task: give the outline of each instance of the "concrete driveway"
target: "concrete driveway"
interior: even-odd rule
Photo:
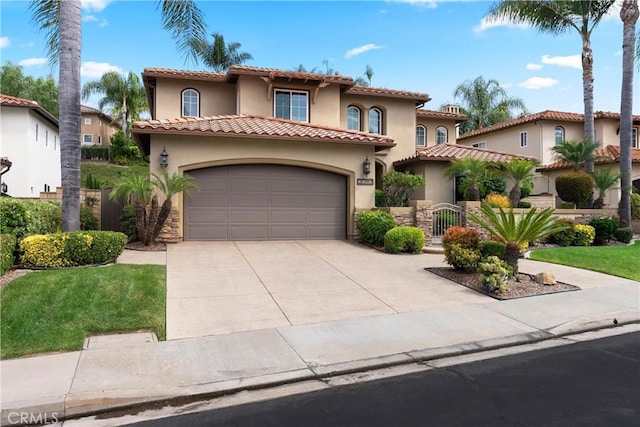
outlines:
[[[443,255],[388,255],[349,241],[272,241],[268,242],[185,242],[175,245],[169,245],[167,255],[167,340],[287,326],[415,311],[449,305],[484,303],[491,299],[425,271],[423,267],[443,265]]]

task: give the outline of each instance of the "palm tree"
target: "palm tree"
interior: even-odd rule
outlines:
[[[481,210],[484,218],[469,212],[469,218],[489,233],[492,238],[506,245],[505,261],[512,269],[514,275],[518,273],[518,262],[521,246],[545,237],[551,234],[569,228],[563,223],[559,222],[557,218],[553,216],[554,208],[548,208],[538,212],[534,207],[526,213],[522,212],[519,216],[514,215],[513,208],[506,211],[499,207],[499,215],[495,213],[492,207],[486,203],[482,203]]]
[[[604,168],[594,171],[591,175],[594,182],[594,186],[598,189],[599,193],[598,198],[593,202],[593,207],[599,209],[604,206],[604,197],[607,191],[613,188],[617,183],[621,176],[621,174],[609,168]]]
[[[63,231],[74,231],[80,229],[80,138],[81,134],[80,111],[80,95],[81,89],[80,74],[82,34],[81,19],[81,0],[31,0],[32,21],[38,28],[46,33],[48,57],[51,64],[59,63],[59,105],[60,109],[59,128],[61,160],[62,208],[63,215],[62,226]],[[191,59],[198,60],[194,47],[206,38],[204,16],[193,0],[158,0],[164,28],[170,31],[180,51],[190,55]]]
[[[445,172],[445,176],[450,178],[463,177],[466,179],[469,186],[469,194],[472,201],[480,201],[480,184],[482,180],[487,174],[487,162],[475,158],[467,157],[467,158],[456,160],[452,162]]]
[[[529,24],[540,31],[555,34],[562,34],[572,27],[581,35],[582,43],[583,92],[584,110],[584,138],[590,141],[595,141],[593,109],[593,56],[590,39],[593,30],[607,13],[616,0],[569,1],[565,0],[521,0],[517,1],[503,0],[493,6],[490,10],[488,16],[489,21],[506,19],[512,22]],[[588,173],[593,172],[594,168],[593,161],[586,161],[584,170]]]
[[[110,107],[114,114],[121,117],[120,123],[125,137],[130,138],[130,125],[132,121],[139,118],[139,114],[147,109],[146,95],[138,77],[135,73],[129,72],[126,78],[118,72],[111,71],[102,75],[101,80],[88,82],[82,87],[82,99],[86,100],[93,94],[104,94],[98,104],[99,109],[104,110],[105,107]]]
[[[165,197],[165,199],[160,210],[152,235],[152,241],[155,241],[159,235],[163,226],[171,212],[173,196],[182,192],[187,193],[196,188],[196,186],[190,177],[182,175],[178,175],[175,171],[173,174],[169,175],[167,171],[163,170],[160,176],[153,174],[152,183]]]
[[[240,65],[249,60],[253,59],[252,55],[246,52],[238,52],[241,46],[239,42],[233,42],[225,44],[224,36],[219,33],[212,33],[213,42],[210,44],[205,40],[195,46],[198,55],[207,66],[217,72],[226,72],[231,66]]]
[[[512,207],[517,207],[519,201],[521,196],[521,187],[525,182],[529,182],[536,178],[535,169],[539,164],[537,161],[514,158],[510,162],[502,164],[501,174],[507,179],[513,181],[514,185],[509,194],[510,203]]]
[[[600,157],[594,155],[594,150],[599,147],[599,143],[587,139],[579,141],[564,141],[551,148],[555,158],[558,161],[563,161],[571,164],[575,173],[577,172],[588,162],[592,163]]]
[[[632,164],[631,159],[633,108],[633,98],[634,38],[635,27],[640,13],[637,0],[624,0],[619,16],[623,22],[623,62],[620,119],[620,158],[621,198],[619,206],[619,214],[622,227],[629,227],[631,223],[631,178]],[[636,54],[640,55],[640,47]]]
[[[463,133],[489,126],[493,124],[505,121],[513,118],[515,110],[526,114],[526,108],[523,100],[515,97],[509,97],[504,88],[500,87],[498,81],[491,79],[487,80],[481,75],[472,81],[468,80],[456,87],[454,94],[454,98],[459,98],[461,106],[461,113],[467,115],[468,120],[461,125],[460,132]]]
[[[125,176],[114,186],[108,196],[113,200],[117,199],[129,202],[133,197],[134,201],[135,222],[136,234],[138,239],[144,242],[146,241],[148,220],[147,211],[147,206],[151,203],[153,196],[153,187],[148,177],[144,175],[134,174]]]

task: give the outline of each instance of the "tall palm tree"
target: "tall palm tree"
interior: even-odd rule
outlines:
[[[205,41],[196,45],[196,49],[199,56],[206,65],[216,72],[226,72],[231,66],[240,65],[249,60],[253,59],[252,55],[246,52],[239,52],[241,44],[237,42],[233,42],[226,44],[223,35],[219,33],[212,33],[213,43]]]
[[[445,172],[445,176],[450,178],[463,177],[467,180],[469,187],[469,194],[472,201],[480,201],[480,184],[482,180],[487,174],[487,162],[475,158],[467,157],[467,158],[456,160],[452,162]]]
[[[539,164],[537,161],[514,158],[507,163],[502,164],[501,174],[507,179],[513,181],[514,185],[509,194],[510,203],[512,207],[517,207],[519,201],[521,196],[521,187],[525,182],[529,182],[536,178],[535,169]]]
[[[579,141],[564,141],[551,148],[555,158],[558,161],[563,161],[571,164],[575,173],[577,172],[588,162],[592,163],[599,158],[599,157],[594,154],[594,150],[599,147],[599,143],[587,139]]]
[[[374,74],[373,68],[369,65],[366,66],[365,75],[367,79],[369,87],[370,86],[372,81],[372,78]]]
[[[108,106],[114,114],[121,117],[120,121],[122,130],[126,137],[130,139],[130,124],[139,117],[139,114],[147,109],[146,95],[138,77],[135,73],[129,72],[126,77],[115,71],[111,71],[102,75],[101,80],[88,82],[82,87],[82,99],[86,100],[93,94],[101,94],[105,95],[99,101],[98,106],[102,111]]]
[[[572,28],[576,30],[580,35],[582,42],[583,94],[584,108],[584,138],[590,141],[595,141],[593,109],[593,56],[590,39],[593,30],[607,13],[616,0],[591,0],[587,1],[557,0],[502,0],[491,7],[488,16],[488,21],[506,19],[511,22],[529,24],[540,31],[555,34],[561,34]],[[593,161],[586,161],[584,170],[589,173],[594,171]]]
[[[468,120],[461,125],[460,132],[465,133],[511,119],[516,112],[526,113],[526,108],[523,100],[515,97],[509,97],[504,88],[502,88],[497,80],[491,79],[486,80],[482,75],[471,81],[470,79],[457,86],[454,92],[454,98],[458,98],[461,105],[461,113],[467,116]]]
[[[628,227],[631,223],[631,178],[632,164],[631,159],[633,108],[633,79],[634,57],[634,33],[639,14],[638,4],[636,0],[625,0],[622,5],[620,16],[623,23],[623,61],[620,117],[620,164],[621,186],[621,198],[619,206],[619,214],[622,227]],[[638,52],[640,56],[640,46]]]
[[[51,64],[59,63],[59,104],[60,108],[59,127],[61,160],[62,206],[63,217],[62,224],[63,231],[74,231],[80,229],[80,140],[81,133],[80,112],[80,94],[81,90],[80,75],[82,32],[81,21],[81,0],[31,0],[30,6],[33,24],[46,33],[48,57]],[[170,31],[180,50],[196,61],[198,59],[193,47],[206,38],[206,28],[204,16],[193,0],[156,0],[161,13],[164,29]]]
[[[592,176],[595,188],[598,189],[599,194],[597,200],[594,200],[593,207],[599,209],[604,206],[604,197],[607,191],[613,188],[617,183],[621,176],[621,174],[617,172],[610,168],[603,168],[594,171],[591,175]]]

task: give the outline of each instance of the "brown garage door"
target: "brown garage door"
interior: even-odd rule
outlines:
[[[193,170],[185,173],[193,178],[199,189],[185,197],[185,215],[184,234],[185,240],[275,240],[298,239],[346,239],[346,177],[337,174],[305,168],[277,165],[234,165]]]

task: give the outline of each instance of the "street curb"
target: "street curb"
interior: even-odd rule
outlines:
[[[335,377],[418,363],[422,363],[452,357],[474,354],[551,340],[589,332],[615,328],[627,325],[640,324],[640,320],[636,316],[632,318],[617,318],[612,321],[611,316],[588,321],[574,321],[564,325],[560,325],[544,330],[504,337],[428,349],[417,350],[348,362],[321,366],[306,366],[310,373],[280,380],[273,380],[274,374],[258,377],[251,377],[253,384],[249,384],[189,395],[146,396],[132,397],[125,403],[128,398],[119,399],[118,403],[104,399],[102,407],[95,409],[96,397],[87,396],[84,400],[94,407],[90,410],[68,413],[67,403],[70,395],[60,396],[60,400],[39,405],[27,406],[19,408],[2,409],[2,426],[9,425],[15,426],[26,425],[22,423],[8,423],[7,416],[12,413],[22,413],[37,414],[50,420],[62,421],[76,419],[88,416],[99,416],[108,414],[110,418],[119,416],[135,414],[145,410],[154,409],[167,406],[179,406],[194,402],[217,398],[246,391],[253,391],[314,380],[325,382]],[[72,396],[76,410],[82,407],[83,399]],[[272,379],[260,383],[259,378],[270,377]],[[61,405],[64,411],[59,411]]]

